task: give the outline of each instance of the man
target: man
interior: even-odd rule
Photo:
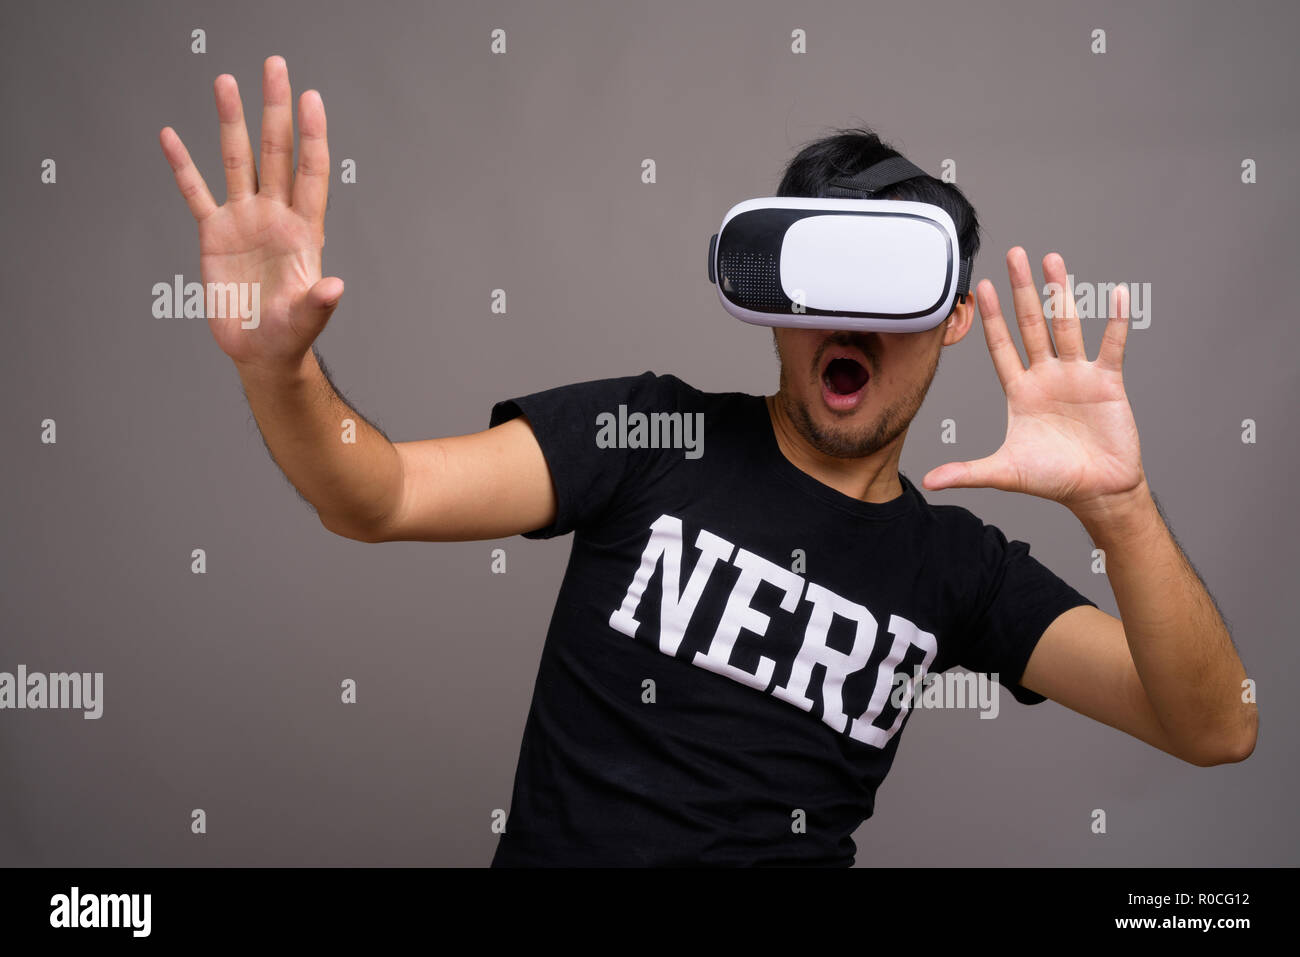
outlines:
[[[174,131],[163,129],[160,143],[198,225],[204,282],[260,282],[260,322],[210,318],[212,335],[235,363],[268,448],[328,530],[359,541],[448,541],[575,533],[570,560],[548,633],[520,753],[511,812],[493,864],[851,864],[853,829],[872,813],[874,794],[892,762],[915,688],[898,697],[896,676],[964,668],[993,675],[1024,704],[1051,699],[1199,766],[1243,760],[1255,746],[1257,716],[1241,696],[1245,672],[1213,601],[1162,520],[1142,471],[1137,432],[1121,380],[1128,300],[1118,294],[1097,358],[1088,361],[1074,309],[1062,302],[1049,334],[1024,250],[1012,248],[1006,261],[1029,367],[1023,366],[988,279],[976,287],[986,342],[1009,403],[1004,446],[984,460],[946,464],[925,476],[924,488],[991,487],[1049,498],[1069,508],[1102,550],[1121,618],[1104,613],[997,530],[960,507],[930,505],[898,468],[902,444],[945,347],[963,340],[973,320],[972,296],[961,298],[943,324],[925,333],[854,333],[779,328],[780,388],[770,397],[702,392],[669,375],[596,380],[497,403],[485,432],[393,444],[339,398],[311,348],[344,291],[339,278],[320,278],[329,164],[323,103],[313,90],[299,100],[300,155],[295,176],[291,92],[283,59],[266,60],[260,169],[255,167],[235,80],[224,74],[214,83],[228,200],[218,207]],[[816,196],[829,180],[896,154],[865,132],[845,132],[807,147],[789,166],[781,192]],[[889,196],[935,202],[951,212],[966,253],[977,251],[979,224],[957,188],[923,176],[897,185]],[[616,437],[638,415],[705,441],[691,454]],[[1042,261],[1046,281],[1066,285],[1066,265],[1054,253]],[[339,442],[340,421],[359,422],[356,444]]]

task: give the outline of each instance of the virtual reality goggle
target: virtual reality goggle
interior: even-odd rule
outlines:
[[[968,292],[971,260],[963,255],[954,224],[946,211],[932,204],[868,198],[891,185],[926,173],[902,157],[891,157],[850,177],[835,179],[826,190],[828,199],[761,197],[740,202],[727,213],[709,248],[709,280],[717,285],[723,307],[739,320],[762,325],[862,331],[911,332],[934,328],[950,314],[956,301]]]

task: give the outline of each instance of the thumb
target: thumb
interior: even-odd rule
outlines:
[[[315,283],[300,302],[297,311],[298,327],[313,339],[320,334],[336,307],[344,291],[344,283],[339,277],[326,277]]]
[[[1002,461],[995,455],[972,461],[946,463],[927,473],[922,480],[923,487],[928,490],[939,490],[949,488],[989,487],[996,488],[1009,488]]]

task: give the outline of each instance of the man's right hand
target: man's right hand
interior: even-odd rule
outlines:
[[[246,329],[237,312],[229,318],[209,317],[209,327],[220,348],[243,370],[268,373],[297,369],[328,320],[344,290],[341,278],[321,278],[321,251],[330,172],[324,105],[318,92],[309,89],[299,100],[299,164],[293,169],[294,133],[291,89],[285,59],[273,55],[264,64],[260,175],[254,160],[236,80],[226,73],[216,78],[214,88],[227,190],[225,205],[218,206],[177,133],[169,126],[160,131],[160,142],[180,190],[199,226],[201,276],[207,290],[209,283],[259,283],[258,325]]]
[[[273,56],[265,61],[260,183],[235,81],[229,74],[216,78],[215,91],[227,185],[227,203],[218,207],[180,139],[170,127],[161,130],[160,143],[199,228],[203,283],[259,283],[260,309],[257,325],[245,329],[240,316],[208,318],[213,337],[235,362],[257,424],[274,459],[331,532],[361,541],[495,539],[542,527],[553,521],[558,505],[548,465],[529,423],[522,416],[478,433],[393,444],[339,396],[311,349],[344,291],[340,278],[321,278],[321,252],[329,173],[324,106],[315,90],[304,93],[299,102],[299,165],[294,176],[292,99],[285,60]]]

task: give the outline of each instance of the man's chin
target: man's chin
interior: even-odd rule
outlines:
[[[841,429],[823,430],[813,436],[805,436],[818,451],[825,455],[836,458],[850,459],[865,458],[878,452],[882,446],[874,435],[858,432],[847,432]]]
[[[814,408],[810,409],[807,403],[796,403],[789,416],[806,442],[822,454],[837,458],[862,458],[875,453],[885,444],[880,434],[879,423],[874,421],[861,403],[848,410],[840,412],[826,407],[820,397],[813,401]]]

